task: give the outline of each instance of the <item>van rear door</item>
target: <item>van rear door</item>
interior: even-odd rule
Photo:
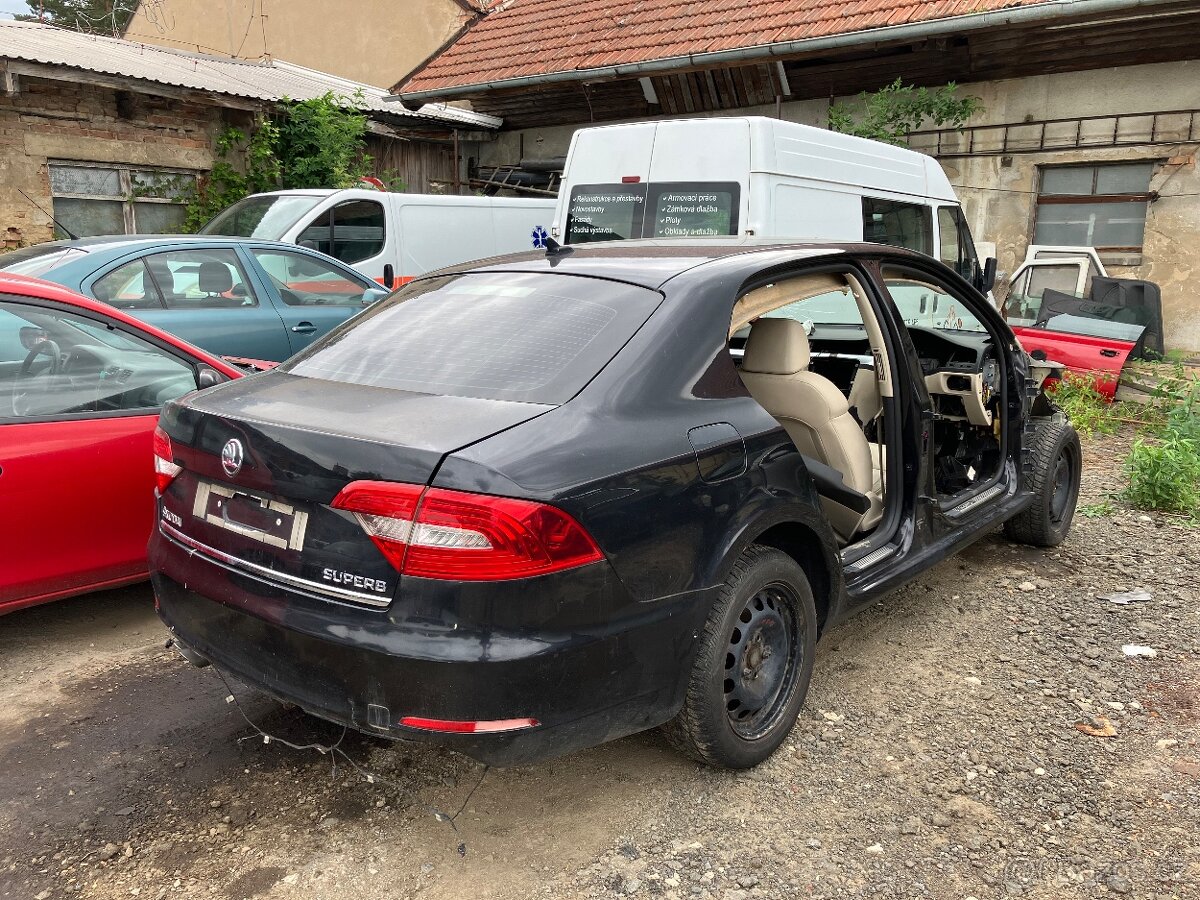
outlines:
[[[566,244],[642,237],[645,197],[657,124],[646,123],[607,128],[578,130],[573,138],[566,166],[570,179],[561,192],[554,231],[563,235]]]
[[[744,119],[646,123],[577,131],[567,163],[569,176],[555,225],[566,243],[642,238],[734,235],[745,218],[750,153],[750,130]],[[702,155],[694,152],[700,142],[707,150]]]

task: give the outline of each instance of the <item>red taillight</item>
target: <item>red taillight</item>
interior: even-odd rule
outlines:
[[[368,535],[401,574],[450,580],[483,581],[523,578],[565,570],[603,559],[601,552],[587,532],[569,514],[550,506],[530,501],[387,482],[353,482],[339,493],[332,507],[353,512]]]
[[[634,176],[622,176],[621,182],[627,184],[635,184],[640,182],[640,176],[632,175]]]
[[[159,494],[163,494],[177,475],[182,471],[182,467],[174,462],[172,446],[169,437],[161,428],[156,426],[153,435],[152,443],[156,478],[156,486]]]
[[[499,720],[473,721],[443,720],[407,716],[400,719],[400,725],[418,729],[448,733],[491,733],[509,731],[539,726],[538,720],[531,718],[519,718]]]

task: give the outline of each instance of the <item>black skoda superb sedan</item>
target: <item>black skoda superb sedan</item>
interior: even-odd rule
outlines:
[[[806,693],[821,631],[1003,523],[1012,539],[1048,547],[1064,540],[1074,513],[1081,469],[1079,438],[1039,387],[1048,370],[1029,360],[996,310],[953,270],[921,255],[880,246],[630,242],[501,258],[424,277],[375,305],[274,370],[185,397],[165,408],[155,442],[160,512],[149,553],[159,612],[183,653],[326,719],[381,736],[438,742],[495,765],[531,762],[661,725],[680,750],[715,766],[750,767],[774,752],[792,727]]]

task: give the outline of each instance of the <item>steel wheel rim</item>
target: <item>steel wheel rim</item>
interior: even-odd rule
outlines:
[[[1056,525],[1061,524],[1065,518],[1069,506],[1072,493],[1074,471],[1072,455],[1069,450],[1064,449],[1056,459],[1053,470],[1051,474],[1053,489],[1050,500],[1049,511],[1051,521]]]
[[[784,584],[774,583],[762,588],[748,599],[739,612],[728,637],[723,678],[723,697],[730,726],[737,735],[747,740],[759,739],[771,730],[782,716],[800,673],[802,650],[797,639],[798,604],[794,592]]]

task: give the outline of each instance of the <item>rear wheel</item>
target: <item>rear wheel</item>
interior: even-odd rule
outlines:
[[[817,632],[814,598],[803,570],[793,559],[777,549],[752,544],[736,564],[708,618],[690,678],[684,706],[676,718],[663,727],[668,738],[680,751],[711,765],[732,768],[750,768],[770,756],[787,737],[803,703],[811,677]]]
[[[1078,436],[1073,426],[1067,420],[1051,420],[1038,429],[1031,443],[1033,471],[1028,477],[1035,498],[1031,506],[1005,523],[1005,532],[1012,540],[1036,546],[1050,547],[1059,545],[1068,535],[1078,499],[1082,465],[1082,454]]]

